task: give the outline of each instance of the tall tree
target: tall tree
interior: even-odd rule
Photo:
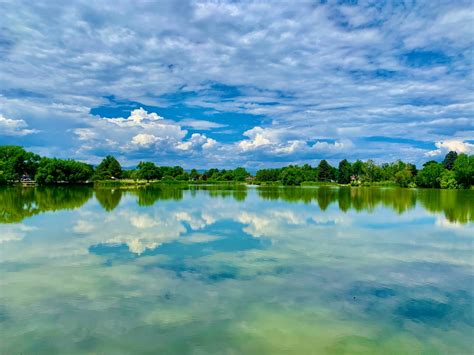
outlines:
[[[469,155],[462,153],[457,158],[454,164],[454,170],[457,183],[465,188],[469,188],[470,186],[474,185],[474,155]]]
[[[364,163],[360,160],[358,160],[352,164],[352,171],[353,173],[358,179],[363,175],[364,171]]]
[[[457,152],[453,151],[450,151],[445,157],[442,163],[444,168],[448,170],[452,170],[454,166],[454,164],[458,156]]]
[[[32,179],[35,175],[41,159],[39,155],[25,151],[21,146],[0,146],[0,174],[5,181],[18,181],[23,174],[28,174]]]
[[[442,165],[435,161],[429,161],[423,165],[423,169],[418,172],[416,179],[416,184],[421,187],[440,188],[440,179],[444,169]]]
[[[250,175],[245,168],[241,167],[239,167],[233,170],[233,180],[238,181],[245,181],[246,178]]]
[[[295,167],[293,166],[289,166],[291,167],[284,168],[281,173],[280,175],[280,179],[283,184],[287,186],[293,186],[300,185],[303,180],[303,176],[299,170]]]
[[[338,183],[342,184],[346,184],[350,183],[351,179],[352,171],[351,164],[345,159],[339,163],[337,177]]]
[[[122,174],[122,168],[120,164],[114,156],[108,155],[102,161],[97,167],[94,178],[95,180],[106,179],[117,178],[121,178]]]
[[[380,181],[379,180],[382,175],[381,172],[381,168],[375,164],[376,163],[372,160],[368,160],[368,161],[364,163],[364,180],[370,182]]]
[[[192,169],[190,173],[190,179],[194,181],[199,179],[200,175],[196,169]]]
[[[330,164],[325,160],[321,160],[318,166],[318,181],[331,181],[332,177],[332,170]]]
[[[162,178],[163,174],[162,170],[157,167],[153,162],[140,162],[137,167],[137,173],[136,175],[138,179],[150,181],[151,180],[157,180]]]

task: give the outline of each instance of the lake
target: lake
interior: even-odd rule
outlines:
[[[328,187],[282,188],[211,186],[178,187],[163,185],[132,190],[83,187],[29,188],[0,188],[0,354],[356,354],[469,354],[473,352],[474,307],[473,248],[474,226],[474,190],[427,190],[384,188],[346,188]]]

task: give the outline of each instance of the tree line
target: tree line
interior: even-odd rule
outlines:
[[[441,163],[431,160],[423,164],[422,168],[418,169],[414,164],[404,162],[400,160],[391,163],[375,164],[373,160],[364,161],[358,160],[352,163],[345,159],[340,161],[337,168],[332,166],[325,160],[321,160],[317,167],[306,164],[302,166],[292,165],[286,167],[273,169],[262,169],[257,172],[255,177],[258,182],[279,182],[285,185],[298,185],[309,182],[336,182],[340,184],[361,185],[371,185],[381,183],[387,183],[405,187],[447,188],[445,189],[468,188],[474,184],[474,155],[460,154],[450,151]]]
[[[468,188],[474,184],[474,155],[460,154],[449,152],[441,163],[431,160],[423,164],[420,170],[414,164],[406,163],[400,160],[390,163],[377,164],[371,160],[365,161],[358,160],[352,163],[345,159],[339,162],[338,167],[333,167],[325,160],[321,160],[317,166],[305,165],[291,165],[281,168],[259,169],[253,177],[243,166],[233,169],[220,169],[214,168],[201,172],[195,169],[188,171],[179,166],[158,166],[152,162],[140,162],[135,169],[124,169],[115,157],[108,155],[96,167],[76,160],[42,157],[17,146],[0,146],[0,184],[8,184],[30,179],[41,185],[64,183],[79,183],[108,180],[138,180],[172,182],[208,181],[213,182],[233,181],[238,182],[251,181],[255,183],[272,184],[282,184],[288,186],[296,186],[307,183],[336,183],[355,186],[388,183],[404,187],[420,187],[453,189],[460,188]]]

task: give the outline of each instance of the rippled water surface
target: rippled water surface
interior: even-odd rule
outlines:
[[[474,309],[473,290],[474,191],[423,190],[380,188],[284,188],[174,187],[159,186],[134,190],[78,188],[0,188],[0,354],[187,354],[280,354],[469,354],[473,352]]]

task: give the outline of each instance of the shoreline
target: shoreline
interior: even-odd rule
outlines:
[[[89,186],[95,188],[132,188],[156,186],[168,186],[172,187],[189,186],[204,186],[253,187],[296,188],[327,187],[348,187],[352,188],[369,187],[389,188],[412,189],[451,190],[440,188],[429,188],[416,186],[406,187],[399,186],[390,181],[384,182],[376,182],[370,183],[366,182],[358,184],[340,184],[336,182],[317,182],[311,181],[303,182],[298,185],[286,185],[280,182],[266,182],[254,181],[250,182],[234,181],[186,181],[138,180],[124,179],[122,180],[103,180],[80,182],[71,183],[67,182],[58,182],[50,184],[39,184],[33,181],[23,182],[14,182],[0,186],[7,187],[22,187],[26,188],[47,187],[60,187]],[[473,190],[474,186],[471,187],[457,190]]]

